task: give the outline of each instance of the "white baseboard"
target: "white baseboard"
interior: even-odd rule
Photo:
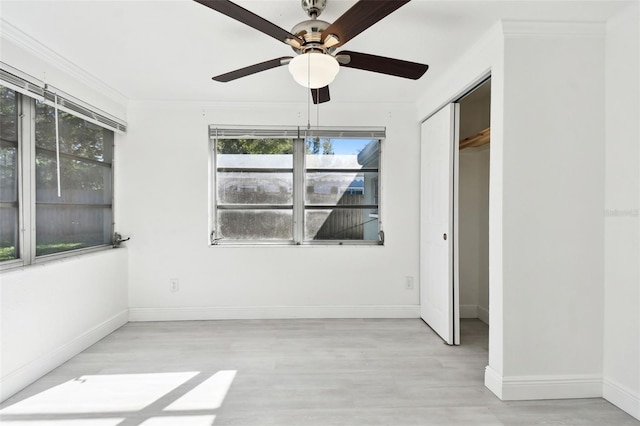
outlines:
[[[129,308],[129,321],[165,321],[198,320],[251,319],[338,318],[420,318],[419,305],[365,306],[355,305],[357,306],[241,306],[227,307],[223,306],[209,307],[137,308]]]
[[[460,318],[475,318],[479,319],[485,323],[489,325],[489,310],[479,305],[460,305],[459,308]]]
[[[608,379],[603,379],[603,397],[610,402],[637,419],[640,420],[640,395],[634,393],[629,389],[618,383]]]
[[[555,399],[594,398],[603,396],[602,377],[597,375],[574,375],[552,376],[521,376],[503,377],[488,366],[485,371],[485,385],[502,400],[532,400]]]
[[[459,312],[460,318],[478,318],[478,305],[460,305],[459,308]]]
[[[0,401],[3,401],[70,359],[128,322],[128,310],[124,310],[84,333],[80,335],[49,353],[35,359],[18,369],[8,373],[0,379]]]
[[[503,389],[502,388],[502,375],[497,372],[489,366],[486,366],[485,370],[484,383],[486,387],[496,395],[499,399],[503,400],[502,393]]]
[[[489,310],[479,305],[478,305],[477,309],[478,311],[478,319],[479,319],[483,322],[488,325],[489,323]]]

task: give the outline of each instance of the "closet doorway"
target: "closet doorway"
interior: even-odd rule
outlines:
[[[457,101],[460,105],[459,136],[458,207],[459,308],[460,318],[477,318],[488,324],[489,320],[489,194],[491,81],[487,80]]]
[[[452,102],[444,106],[426,119],[421,126],[421,182],[420,269],[420,311],[422,319],[449,345],[460,345],[460,319],[476,318],[488,324],[489,320],[489,188],[491,79],[486,79]]]

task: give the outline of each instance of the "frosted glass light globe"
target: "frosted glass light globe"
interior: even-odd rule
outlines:
[[[305,87],[313,89],[321,88],[329,85],[335,78],[338,73],[340,67],[336,59],[332,55],[315,52],[311,52],[296,56],[290,62],[288,66],[290,72],[297,83]]]

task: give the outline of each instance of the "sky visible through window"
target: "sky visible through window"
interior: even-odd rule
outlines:
[[[335,155],[357,155],[366,145],[370,143],[373,139],[348,139],[332,138],[332,148]]]

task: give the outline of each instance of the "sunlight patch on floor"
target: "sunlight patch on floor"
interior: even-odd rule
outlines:
[[[153,403],[165,395],[199,374],[198,372],[181,372],[173,373],[129,374],[105,375],[89,375],[80,377],[57,386],[0,410],[0,415],[33,414],[74,414],[128,412],[138,411]]]
[[[140,426],[212,426],[216,415],[200,415],[198,416],[178,416],[154,417],[149,419],[140,424]]]
[[[0,424],[8,426],[114,426],[118,425],[126,419],[123,418],[104,418],[100,419],[74,419],[54,420],[50,419],[44,420],[2,420]],[[211,426],[210,422],[207,426]],[[187,424],[188,426],[192,426],[191,424]]]
[[[165,411],[211,410],[220,408],[236,375],[237,371],[233,370],[224,370],[218,372],[175,401],[165,408]]]
[[[215,411],[221,407],[237,374],[237,370],[221,370],[214,374],[190,371],[184,372],[133,374],[85,375],[51,388],[0,410],[0,423],[9,426],[115,426],[128,421],[133,421],[140,426],[211,426],[216,418]]]

